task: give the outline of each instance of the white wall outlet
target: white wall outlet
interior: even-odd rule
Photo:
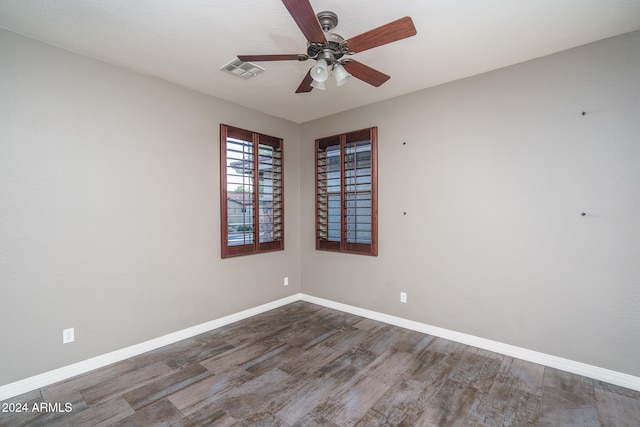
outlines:
[[[289,281],[288,277],[284,277],[284,281],[283,282],[284,286],[288,286],[289,285]]]
[[[400,292],[400,302],[403,303],[407,303],[407,294],[404,292]]]
[[[74,341],[74,328],[71,328],[63,330],[63,344],[70,343]]]

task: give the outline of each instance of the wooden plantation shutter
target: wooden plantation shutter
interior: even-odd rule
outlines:
[[[316,249],[337,251],[377,256],[377,127],[366,129],[320,139],[316,141]]]
[[[223,258],[269,251],[284,249],[283,149],[281,139],[221,124],[220,144],[221,174],[221,245]]]
[[[257,198],[258,202],[257,223],[259,227],[259,251],[265,251],[283,249],[284,235],[283,187],[282,168],[282,140],[280,139],[260,134],[258,138],[258,185]]]

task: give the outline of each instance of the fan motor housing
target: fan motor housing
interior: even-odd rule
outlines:
[[[323,53],[329,57],[333,56],[333,59],[338,59],[348,53],[344,43],[344,39],[342,36],[332,33],[324,33],[327,39],[327,43],[314,43],[308,42],[307,54],[311,58],[316,58]],[[323,58],[328,60],[332,58]]]

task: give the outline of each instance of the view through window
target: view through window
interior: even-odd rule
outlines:
[[[277,138],[221,124],[221,154],[222,258],[227,257],[283,249],[284,243],[282,151],[282,140]]]

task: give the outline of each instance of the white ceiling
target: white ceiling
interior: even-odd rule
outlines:
[[[389,81],[377,89],[354,78],[338,89],[332,81],[326,91],[315,90],[306,94],[294,94],[295,90],[311,66],[312,62],[261,62],[267,71],[248,81],[224,73],[218,69],[240,54],[306,53],[306,40],[280,0],[0,0],[0,27],[95,58],[153,76],[260,111],[299,123],[542,56],[616,35],[640,29],[640,0],[405,0],[383,1],[361,0],[310,0],[315,11],[331,10],[338,14],[340,24],[332,31],[348,38],[406,15],[412,17],[417,29],[417,36],[356,54],[354,58],[391,76]]]

